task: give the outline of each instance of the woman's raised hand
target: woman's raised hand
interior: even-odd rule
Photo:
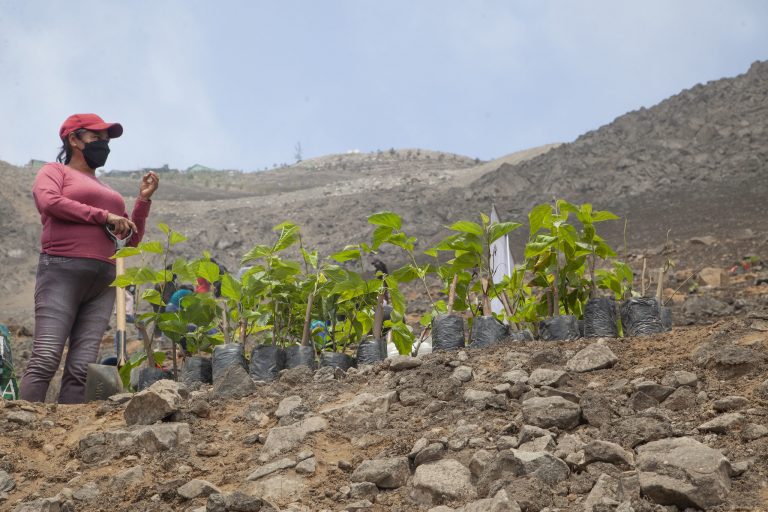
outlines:
[[[144,200],[149,200],[153,194],[157,189],[159,185],[159,178],[157,174],[153,171],[148,171],[144,176],[141,181],[140,185],[140,189],[139,196]]]

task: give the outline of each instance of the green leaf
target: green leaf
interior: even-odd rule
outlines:
[[[158,223],[157,226],[161,231],[167,235],[169,234],[170,230],[169,226],[167,224],[163,223]]]
[[[170,270],[162,270],[155,272],[151,283],[160,284],[169,282],[173,280],[173,272]]]
[[[331,255],[331,258],[340,263],[353,260],[359,260],[361,257],[361,255],[359,247],[353,246],[348,246],[343,250],[338,252]]]
[[[162,365],[165,361],[167,357],[166,353],[161,351],[153,351],[153,358],[157,366],[162,366]]]
[[[403,294],[399,289],[397,279],[393,276],[388,276],[386,279],[387,287],[388,285],[389,295],[392,302],[393,309],[397,311],[402,314],[404,314],[407,306],[406,300]]]
[[[196,271],[196,276],[205,279],[212,284],[219,280],[219,266],[212,262],[208,261],[202,261],[198,263]]]
[[[180,281],[185,281],[190,282],[195,280],[196,276],[194,272],[190,267],[189,263],[183,258],[179,258],[174,261],[172,268],[172,273],[175,274]]]
[[[476,223],[469,221],[457,221],[447,229],[454,231],[459,231],[457,232],[472,234],[478,236],[483,236],[484,232],[483,227]]]
[[[528,214],[529,219],[530,235],[537,233],[540,229],[545,228],[547,229],[551,227],[552,207],[549,203],[544,203],[534,207]]]
[[[228,273],[225,273],[222,278],[221,295],[237,302],[241,301],[242,295],[242,286],[240,282],[239,282]]]
[[[134,279],[134,284],[138,285],[150,283],[154,284],[156,279],[156,275],[155,271],[151,268],[147,267],[140,267],[136,269],[136,273]]]
[[[174,231],[172,231],[170,235],[169,243],[171,247],[179,243],[186,241],[188,238],[182,234],[178,232]]]
[[[509,222],[505,222],[501,223],[495,223],[489,226],[489,243],[492,243],[507,234],[521,227],[521,223]]]
[[[317,269],[318,263],[318,252],[315,250],[310,253],[303,248],[301,250],[305,262],[313,268]]]
[[[287,278],[298,274],[301,272],[301,268],[298,262],[290,261],[277,260],[272,262],[272,268],[270,274],[271,277],[279,281],[283,281]]]
[[[473,234],[464,233],[453,239],[449,243],[450,248],[456,251],[462,251],[471,252],[477,255],[483,254],[484,248],[483,250],[484,245],[481,237]]]
[[[567,219],[569,213],[573,213],[575,215],[579,215],[579,208],[575,205],[563,199],[559,199],[556,203],[558,212],[562,215],[565,214],[563,219]]]
[[[132,256],[141,254],[141,250],[137,247],[124,247],[116,252],[111,258],[113,259],[120,258],[124,258]]]
[[[621,218],[608,211],[598,211],[593,213],[592,217],[594,222],[600,222],[608,220],[617,220]]]
[[[375,250],[383,243],[389,240],[390,236],[392,235],[393,229],[388,226],[384,226],[380,225],[375,228],[372,235],[372,249]]]
[[[413,251],[416,240],[414,237],[407,237],[405,233],[400,232],[390,236],[386,241],[391,244],[399,247],[403,249],[408,252],[412,252]]]
[[[277,241],[271,250],[274,252],[279,252],[291,246],[299,240],[299,227],[289,222],[284,222],[274,227],[272,231],[279,231],[280,233]]]
[[[479,266],[481,262],[480,255],[472,252],[462,252],[461,254],[452,260],[450,262],[451,267],[456,270],[461,270],[468,269]]]
[[[418,271],[412,264],[408,264],[404,266],[395,270],[390,276],[393,277],[399,282],[409,282],[419,277]]]
[[[413,341],[414,337],[413,334],[404,323],[400,322],[396,323],[393,323],[391,327],[392,336],[392,340],[401,355],[409,355],[412,349]]]
[[[159,306],[165,306],[161,296],[158,290],[152,289],[146,289],[142,294],[141,298],[151,304]]]
[[[368,217],[368,223],[379,226],[384,226],[396,230],[400,230],[401,228],[402,220],[400,216],[395,213],[388,211],[376,213]]]
[[[241,260],[242,265],[258,259],[264,258],[272,254],[272,248],[268,246],[262,245],[256,245],[243,256]]]
[[[525,258],[528,259],[539,255],[548,250],[551,246],[557,242],[557,238],[549,235],[538,235],[531,241],[526,244],[525,251]]]
[[[137,247],[143,252],[148,253],[161,254],[164,252],[164,248],[161,242],[157,241],[148,241],[150,242],[144,242],[140,243]]]
[[[122,274],[124,275],[117,276],[110,286],[124,288],[135,284],[135,275],[127,274]]]

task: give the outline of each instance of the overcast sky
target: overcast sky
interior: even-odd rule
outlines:
[[[52,160],[57,152],[59,126],[70,113],[93,112],[124,125],[125,135],[114,142],[107,168],[125,169],[169,165],[183,169],[195,163],[221,168],[253,170],[292,160],[299,141],[305,158],[348,151],[419,147],[488,159],[541,144],[570,141],[628,111],[652,104],[695,84],[745,72],[752,61],[768,59],[768,2],[764,0],[521,1],[441,0],[367,0],[193,1],[189,0],[109,1],[0,0],[0,159],[21,165],[32,158]]]

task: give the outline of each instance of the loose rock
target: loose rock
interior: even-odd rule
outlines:
[[[738,429],[745,421],[745,417],[739,413],[729,413],[718,416],[707,422],[699,426],[698,429],[701,432],[710,432],[720,434],[726,434]]]
[[[0,470],[0,492],[8,492],[14,489],[16,484],[15,481],[6,471]]]
[[[587,464],[594,462],[603,462],[630,467],[634,466],[634,458],[633,454],[623,449],[620,445],[605,441],[596,440],[588,443],[584,448],[585,460]]]
[[[178,488],[177,491],[180,496],[185,499],[190,500],[200,496],[206,497],[214,493],[220,493],[220,490],[214,485],[207,481],[199,479],[194,479]]]
[[[171,415],[180,410],[182,401],[179,391],[179,384],[165,378],[154,383],[148,388],[135,394],[126,407],[124,414],[126,425],[150,425]]]
[[[276,418],[282,418],[291,414],[295,409],[299,408],[302,404],[302,400],[300,396],[293,395],[285,398],[281,400],[275,413]]]
[[[540,368],[532,372],[528,380],[528,384],[535,387],[547,386],[556,387],[566,384],[570,379],[570,378],[566,371]]]
[[[440,461],[422,465],[417,468],[412,482],[413,486],[411,497],[417,502],[425,505],[438,504],[447,499],[472,499],[478,496],[472,483],[470,470],[458,461],[451,459],[444,459]]]
[[[394,457],[396,458],[366,460],[361,463],[355,470],[351,476],[352,482],[371,482],[375,484],[380,488],[397,488],[405,485],[410,474],[410,470],[408,465],[408,461],[406,457]]]
[[[452,376],[459,380],[461,382],[469,382],[472,378],[473,372],[471,367],[465,366],[457,366],[453,371]]]
[[[719,451],[709,448],[690,437],[664,439],[651,442],[638,448],[637,466],[640,471],[640,484],[643,493],[657,503],[665,505],[675,505],[679,507],[696,507],[706,510],[725,502],[731,487],[730,477],[731,471],[731,464]]]
[[[581,410],[580,406],[561,397],[546,397],[542,398],[532,398],[523,402],[522,407],[523,418],[526,423],[544,428],[556,427],[561,429],[566,430],[576,427],[579,423],[581,415]]]
[[[582,372],[588,372],[611,367],[618,361],[618,357],[613,353],[607,345],[600,343],[595,343],[586,347],[580,351],[567,362],[566,367],[567,371]]]
[[[388,361],[390,361],[389,368],[394,371],[400,371],[415,368],[421,366],[422,362],[421,359],[416,358],[403,355],[398,355],[393,357]]]
[[[662,385],[678,388],[678,387],[685,386],[695,388],[698,382],[698,378],[695,373],[681,370],[677,371],[666,373],[661,382]]]
[[[748,404],[748,400],[742,396],[728,396],[721,399],[717,400],[713,403],[713,409],[718,412],[725,412],[742,408]]]
[[[288,426],[278,427],[271,429],[265,441],[259,457],[260,461],[265,462],[280,454],[290,451],[298,447],[304,440],[310,434],[324,430],[327,426],[327,421],[323,418],[319,416],[314,416]]]

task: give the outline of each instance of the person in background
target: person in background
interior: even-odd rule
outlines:
[[[107,123],[96,114],[75,114],[66,119],[58,132],[63,145],[55,163],[45,164],[38,173],[32,191],[42,222],[41,250],[35,284],[35,329],[32,353],[21,383],[20,399],[35,402],[44,401],[50,382],[59,366],[65,345],[69,343],[58,402],[66,404],[85,402],[85,384],[88,364],[96,362],[101,341],[109,322],[115,299],[115,289],[110,286],[115,277],[115,261],[109,258],[115,253],[115,244],[105,231],[108,224],[119,239],[130,235],[128,245],[136,246],[142,239],[152,197],[159,184],[159,177],[151,170],[142,177],[131,217],[126,212],[125,202],[120,194],[96,177],[96,169],[104,166],[110,151],[110,141],[122,135],[123,127],[117,123]]]
[[[184,284],[179,287],[170,298],[170,299],[166,308],[166,312],[174,312],[179,310],[181,301],[185,296],[189,295],[194,293],[192,286]]]
[[[136,289],[135,285],[131,285],[124,289],[126,300],[126,323],[134,323],[135,319],[135,295]]]

